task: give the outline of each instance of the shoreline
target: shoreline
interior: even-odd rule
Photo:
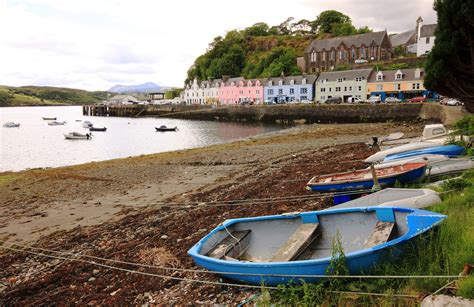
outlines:
[[[262,136],[206,147],[43,170],[33,170],[0,175],[0,187],[4,192],[0,197],[0,206],[4,214],[0,220],[0,239],[13,243],[30,244],[54,250],[73,251],[135,262],[193,268],[193,262],[185,252],[208,231],[227,218],[273,214],[300,210],[309,211],[325,208],[330,204],[329,199],[261,205],[204,207],[192,204],[220,200],[250,199],[311,194],[304,187],[309,176],[364,167],[361,160],[373,152],[364,144],[374,135],[385,135],[398,131],[411,135],[420,135],[423,125],[404,124],[400,126],[389,124],[310,125],[267,136]],[[151,292],[157,303],[189,303],[198,300],[212,303],[207,294],[219,292],[219,287],[194,284],[170,283],[165,280],[140,278],[102,269],[94,275],[95,285],[88,281],[94,268],[83,263],[70,262],[58,269],[41,271],[40,267],[49,263],[48,259],[37,260],[1,251],[0,259],[9,269],[15,263],[19,282],[11,289],[9,300],[28,305],[47,293],[50,302],[73,301],[86,304],[93,301],[113,303],[115,299],[132,304],[141,304],[140,294]],[[237,302],[250,293],[230,289],[221,291],[221,302]],[[111,287],[105,296],[100,290],[105,283]],[[201,276],[206,280],[213,280],[212,276]],[[108,292],[120,291],[112,297]],[[69,286],[74,286],[76,290],[69,292]],[[184,207],[177,203],[190,204]]]

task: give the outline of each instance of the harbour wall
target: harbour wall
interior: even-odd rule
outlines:
[[[316,104],[300,105],[280,105],[226,106],[214,107],[207,105],[189,105],[164,106],[152,105],[148,106],[138,105],[116,106],[83,106],[84,115],[103,116],[138,117],[148,116],[195,120],[243,121],[248,122],[267,122],[271,123],[280,122],[329,123],[368,123],[392,121],[415,121],[446,122],[445,107],[438,104],[424,103],[399,103],[397,104],[388,104],[370,105],[366,104],[354,105],[341,104],[337,105],[322,105]]]

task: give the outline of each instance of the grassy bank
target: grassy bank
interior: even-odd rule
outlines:
[[[449,216],[440,226],[423,237],[409,244],[402,257],[385,262],[374,269],[369,275],[456,275],[462,272],[465,264],[472,264],[474,260],[474,170],[463,174],[463,184],[465,188],[460,191],[450,192],[444,194],[442,203],[426,209],[432,211],[442,213]],[[303,304],[308,305],[326,304],[330,305],[337,304],[400,304],[417,305],[417,295],[433,293],[451,280],[445,279],[389,279],[343,280],[338,279],[316,284],[305,284],[301,286],[286,286],[271,292],[263,290],[259,298],[260,302],[266,304]],[[474,299],[474,275],[455,283],[456,290],[454,294],[468,298]],[[385,296],[377,296],[334,293],[334,291],[340,291],[374,293],[381,293]],[[452,190],[453,184],[448,183],[442,188],[446,191]],[[399,297],[398,294],[411,295],[414,297]]]

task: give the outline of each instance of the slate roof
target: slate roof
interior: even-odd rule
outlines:
[[[420,38],[423,37],[431,37],[435,36],[434,33],[434,32],[436,28],[437,24],[431,24],[427,25],[423,25],[421,28],[420,33]]]
[[[370,46],[374,41],[376,45],[381,45],[385,36],[387,35],[387,31],[381,31],[377,32],[372,32],[368,33],[349,36],[331,38],[327,39],[317,40],[313,40],[305,50],[305,53],[310,53],[313,49],[318,52],[324,50],[328,51],[332,48],[337,49],[342,42],[348,47],[353,45],[358,47],[363,44],[366,46]]]
[[[306,78],[306,83],[308,84],[312,84],[316,81],[317,77],[316,75],[304,75],[300,76],[296,76],[280,77],[268,78],[265,80],[265,84],[267,87],[270,81],[274,82],[272,86],[278,86],[280,80],[284,80],[282,85],[290,85],[291,80],[294,80],[294,85],[301,85],[302,83],[303,78]]]
[[[360,69],[356,70],[337,71],[327,72],[322,72],[319,76],[317,80],[319,81],[322,80],[326,80],[329,82],[333,82],[337,81],[337,79],[341,78],[345,78],[345,80],[355,80],[356,77],[362,77],[366,80],[368,80],[370,75],[372,71],[372,69]]]
[[[421,73],[421,77],[417,79],[416,77],[415,79],[415,70],[417,69],[401,69],[399,70],[403,73],[402,80],[397,80],[395,79],[395,75],[398,70],[384,70],[380,72],[382,72],[384,76],[383,81],[377,81],[376,79],[378,71],[374,71],[370,76],[368,82],[372,83],[377,82],[395,82],[413,80],[422,80],[424,76],[424,69],[420,68]]]
[[[407,45],[412,38],[414,39],[414,37],[416,34],[416,30],[411,30],[404,32],[390,36],[392,47],[394,47],[402,45]],[[413,41],[416,42],[416,41],[417,40]]]

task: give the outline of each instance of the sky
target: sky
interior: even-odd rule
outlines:
[[[350,16],[355,27],[368,26],[374,30],[386,30],[390,33],[402,32],[414,28],[417,17],[422,16],[425,24],[436,23],[436,14],[432,8],[433,0],[407,0],[399,1],[377,0],[333,0],[329,1],[309,0],[241,0],[236,2],[211,0],[59,0],[0,0],[0,84],[14,86],[30,85],[59,86],[92,90],[105,90],[117,84],[128,85],[153,82],[162,86],[182,86],[188,69],[199,55],[205,52],[212,39],[233,29],[242,29],[258,22],[265,22],[270,25],[278,25],[287,18],[314,20],[320,12],[330,9],[338,10]]]

